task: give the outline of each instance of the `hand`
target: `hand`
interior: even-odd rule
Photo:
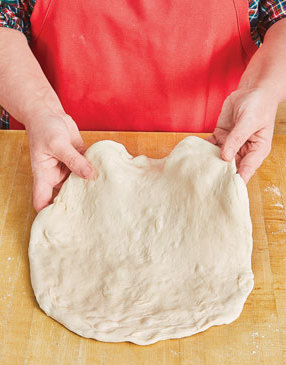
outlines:
[[[273,134],[276,113],[278,105],[274,100],[270,92],[256,88],[257,89],[242,89],[235,91],[228,96],[225,101],[215,129],[212,136],[207,139],[212,143],[221,147],[221,155],[224,160],[230,161],[235,157],[238,172],[246,184],[253,174],[270,152]]]
[[[51,203],[53,195],[53,189],[59,190],[61,186],[71,171],[81,177],[90,179],[94,176],[95,170],[82,154],[85,150],[83,142],[76,125],[72,118],[65,114],[61,115],[43,115],[33,118],[33,121],[25,124],[29,139],[32,171],[34,179],[33,190],[33,203],[36,210],[39,211]]]

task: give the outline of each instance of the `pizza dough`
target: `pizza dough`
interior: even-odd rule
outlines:
[[[189,336],[215,325],[227,324],[235,320],[241,312],[245,301],[253,287],[253,274],[251,268],[252,230],[246,185],[236,172],[235,164],[221,160],[219,148],[197,137],[187,137],[164,159],[151,159],[144,156],[133,157],[126,150],[124,146],[112,141],[97,142],[88,149],[86,156],[99,172],[99,177],[89,182],[71,174],[52,205],[40,212],[33,223],[29,251],[32,285],[38,302],[42,310],[78,335],[108,342],[130,341],[142,345],[150,344],[160,340]]]

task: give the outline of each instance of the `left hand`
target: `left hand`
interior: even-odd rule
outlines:
[[[268,91],[258,88],[251,89],[239,89],[230,94],[226,99],[223,105],[221,113],[218,119],[217,125],[212,135],[207,139],[212,143],[221,147],[221,155],[224,160],[230,161],[235,157],[238,172],[245,182],[247,183],[256,170],[271,151],[271,147],[276,113],[278,105],[273,99],[273,95]]]

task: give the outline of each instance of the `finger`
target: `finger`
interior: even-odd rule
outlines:
[[[262,147],[254,151],[252,151],[245,155],[241,160],[239,164],[238,172],[246,184],[248,182],[252,176],[262,163],[268,153],[265,147],[263,149]]]
[[[83,140],[80,134],[77,126],[74,120],[68,115],[66,115],[65,119],[69,122],[68,125],[70,129],[71,127],[71,141],[73,146],[77,149],[79,153],[84,154],[86,150]]]
[[[212,135],[207,137],[206,140],[211,143],[215,145],[217,144],[217,141],[214,135],[212,133]]]
[[[224,143],[221,149],[221,155],[223,159],[227,161],[231,161],[233,159],[240,149],[253,133],[253,128],[249,128],[249,124],[244,122],[245,121],[239,121],[234,127],[231,131],[226,138]]]
[[[44,181],[39,177],[35,177],[34,179],[33,190],[33,204],[36,211],[38,212],[50,204],[52,197],[53,190],[52,186]]]
[[[214,131],[212,136],[209,137],[209,142],[210,142],[220,147],[224,144],[226,138],[229,132],[229,131],[219,127],[217,127]]]
[[[59,189],[55,187],[54,188],[52,194],[52,196],[51,200],[53,201],[58,194],[60,190],[61,189]]]
[[[58,149],[55,153],[56,157],[61,161],[73,172],[77,175],[83,178],[90,179],[94,177],[95,175],[95,171],[92,165],[88,162],[86,158],[82,155],[71,145],[66,145],[64,146],[60,145],[59,144]]]
[[[237,155],[236,153],[235,160],[237,169],[238,169],[242,158],[239,153]]]
[[[78,131],[72,139],[72,144],[75,148],[80,154],[84,154],[86,150],[84,143],[80,134]]]
[[[63,183],[66,180],[70,173],[70,171],[67,167],[63,162],[58,162],[59,164],[59,175],[57,179],[54,183],[54,188],[60,185],[61,187]]]
[[[70,170],[62,163],[61,162],[62,166],[60,176],[62,177],[56,181],[58,182],[54,185],[54,189],[59,190],[60,190],[62,186],[67,179],[70,174]]]
[[[66,180],[63,181],[59,183],[55,186],[54,187],[55,190],[59,191],[62,187],[62,186]]]
[[[216,127],[226,129],[230,129],[232,124],[233,118],[233,106],[231,100],[231,96],[228,96],[225,100],[222,107],[221,111],[218,118]]]

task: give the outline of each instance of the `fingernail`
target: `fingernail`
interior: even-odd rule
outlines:
[[[242,171],[240,169],[238,172],[243,180],[244,180],[244,181],[246,185],[254,174],[255,172],[255,170],[251,169],[247,169],[246,172],[244,168]]]
[[[90,179],[94,177],[94,175],[95,171],[93,167],[87,165],[87,166],[84,167],[81,172],[83,173],[81,174],[85,177],[83,178],[90,178]]]
[[[232,148],[228,148],[225,152],[224,150],[224,155],[227,160],[231,160],[234,156],[234,149]]]

